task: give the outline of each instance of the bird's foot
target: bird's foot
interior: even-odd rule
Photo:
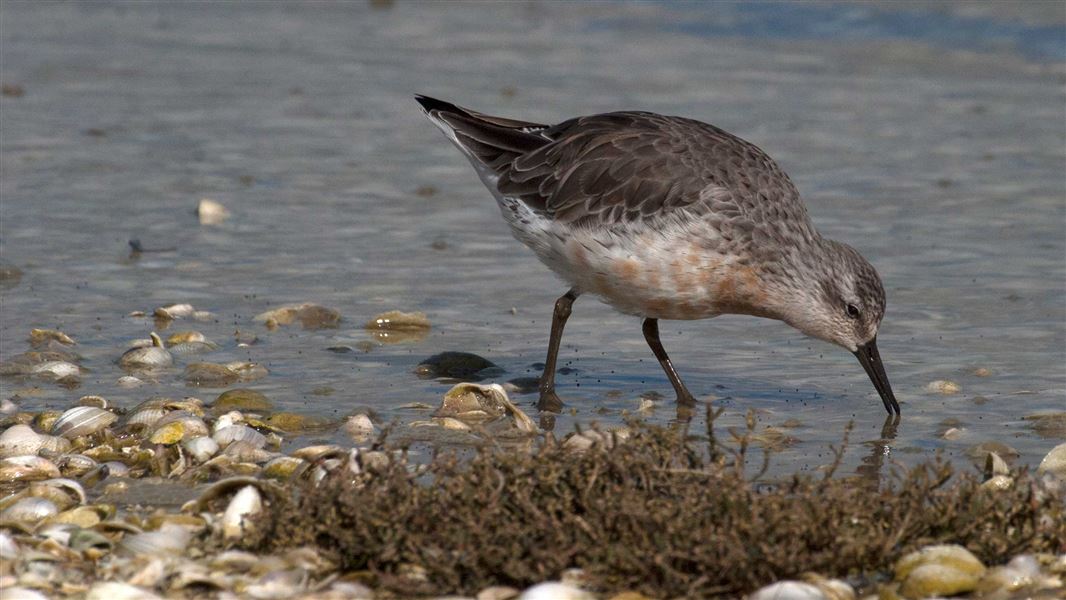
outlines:
[[[696,399],[687,389],[683,389],[678,392],[676,401],[678,406],[681,406],[689,408],[696,406]]]
[[[555,392],[553,388],[550,390],[542,390],[537,405],[537,409],[542,412],[550,412],[557,413],[561,412],[563,406],[563,402]]]

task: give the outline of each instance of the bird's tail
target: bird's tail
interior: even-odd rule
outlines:
[[[429,119],[473,162],[476,168],[484,168],[498,172],[518,156],[534,150],[552,141],[544,133],[549,127],[545,125],[482,114],[444,101],[417,94],[416,99]]]

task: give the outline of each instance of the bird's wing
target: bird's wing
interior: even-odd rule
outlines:
[[[754,145],[709,124],[693,120],[641,112],[617,112],[575,118],[551,127],[488,116],[439,101],[419,98],[428,115],[449,128],[454,142],[480,167],[495,172],[498,190],[503,196],[515,197],[554,220],[578,226],[603,226],[662,217],[680,209],[725,224],[743,234],[758,229],[793,228],[803,233],[813,230],[794,184],[769,156]]]

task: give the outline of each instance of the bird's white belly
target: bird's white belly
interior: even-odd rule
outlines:
[[[753,304],[763,295],[757,271],[750,267],[739,265],[733,258],[709,251],[702,240],[717,233],[698,223],[670,223],[652,228],[639,223],[607,229],[579,227],[553,222],[537,214],[520,201],[506,198],[500,200],[501,211],[516,238],[532,250],[542,262],[574,288],[597,296],[620,312],[644,317],[687,320],[713,317],[725,313],[760,314]]]

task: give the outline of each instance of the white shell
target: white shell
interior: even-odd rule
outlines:
[[[16,424],[6,429],[0,436],[0,458],[21,455],[32,455],[37,453],[43,444],[42,436],[33,431],[29,426],[22,424]]]
[[[81,368],[74,364],[66,361],[48,361],[36,365],[32,368],[31,372],[35,374],[42,374],[60,379],[65,377],[76,376],[80,374]]]
[[[106,466],[108,469],[108,473],[109,477],[125,477],[129,475],[129,467],[122,462],[114,461],[109,461],[102,464],[101,466]]]
[[[827,598],[818,587],[807,583],[795,581],[782,581],[761,588],[749,596],[749,600],[824,600]]]
[[[35,522],[58,513],[58,509],[54,503],[47,499],[34,497],[26,497],[17,501],[13,504],[0,512],[0,519],[7,519],[24,522]]]
[[[375,426],[367,414],[358,414],[350,417],[345,421],[344,428],[348,435],[360,441],[372,435],[375,431]]]
[[[56,462],[60,469],[65,473],[77,476],[82,474],[98,466],[97,460],[82,454],[65,454],[55,458]]]
[[[161,406],[144,406],[146,407],[136,409],[126,418],[125,423],[127,426],[134,425],[142,425],[147,428],[151,428],[168,413]]]
[[[262,500],[258,490],[255,486],[249,485],[242,488],[231,500],[221,520],[223,535],[225,539],[235,539],[240,537],[246,527],[244,523],[245,517],[258,513],[262,510]]]
[[[92,406],[78,406],[67,410],[57,419],[52,428],[52,433],[70,439],[95,433],[114,422],[118,417],[112,412]]]
[[[85,600],[156,600],[161,597],[148,590],[124,583],[116,582],[101,582],[93,585],[85,596]]]
[[[263,448],[266,444],[266,437],[257,431],[245,425],[233,425],[219,429],[212,437],[223,449],[231,443],[238,441],[242,441],[247,442],[255,448]]]
[[[16,587],[9,587],[4,589],[4,600],[48,600],[48,597],[35,590],[23,587],[14,586]]]
[[[23,455],[4,458],[0,462],[0,483],[9,483],[19,481],[33,481],[60,477],[60,472],[56,464],[47,459],[31,455]]]
[[[165,554],[180,555],[187,545],[191,536],[190,532],[181,526],[170,524],[165,524],[159,530],[141,533],[125,537],[119,544],[119,548],[129,555],[150,555]]]
[[[184,448],[197,462],[202,463],[208,460],[216,454],[219,450],[219,445],[212,437],[203,436],[185,440],[181,443]]]
[[[67,452],[71,449],[72,445],[70,440],[61,436],[49,435],[40,435],[42,443],[39,453],[47,455],[62,454]]]
[[[272,452],[256,447],[247,441],[239,440],[231,443],[224,449],[223,454],[230,457],[239,462],[250,463],[263,463],[277,456],[277,453]]]
[[[79,505],[83,505],[88,501],[83,487],[78,481],[67,478],[54,478],[35,483],[30,486],[32,488],[36,486],[45,486],[62,489],[76,497]]]
[[[0,532],[0,559],[10,561],[18,557],[19,551],[18,545],[15,542],[6,532]]]
[[[121,387],[126,388],[138,387],[144,384],[144,381],[134,376],[127,375],[121,377],[117,380],[117,384]]]
[[[545,582],[533,586],[527,589],[519,596],[518,600],[594,600],[595,596],[581,589],[566,583],[554,582]]]
[[[124,367],[133,368],[148,368],[170,366],[173,362],[173,356],[164,348],[152,346],[134,348],[127,351],[120,357],[119,364]]]

